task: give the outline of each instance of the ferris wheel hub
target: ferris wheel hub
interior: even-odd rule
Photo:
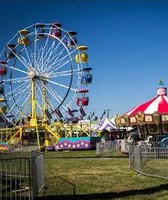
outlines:
[[[28,70],[28,77],[30,78],[34,78],[36,75],[35,69],[34,71],[32,68]]]

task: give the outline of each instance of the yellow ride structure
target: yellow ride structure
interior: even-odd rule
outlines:
[[[33,71],[29,71],[28,75],[29,77],[31,72],[31,116],[29,116],[29,119],[24,119],[24,124],[9,128],[1,128],[0,131],[0,141],[2,142],[6,142],[9,144],[14,146],[19,144],[23,146],[25,144],[29,143],[28,138],[28,136],[33,134],[34,135],[30,137],[35,137],[37,140],[37,146],[39,150],[46,146],[46,147],[52,144],[57,142],[59,139],[58,127],[61,125],[57,123],[49,124],[48,121],[47,117],[45,113],[47,107],[46,103],[47,103],[45,88],[43,91],[43,105],[42,112],[43,110],[43,115],[39,117],[37,113],[37,109],[36,109],[39,104],[36,98],[35,83],[35,73],[34,71],[34,76],[32,72]],[[1,106],[1,112],[2,116],[4,114],[3,109]],[[41,134],[43,138],[43,142],[40,141],[40,136]],[[1,102],[5,102],[3,101],[1,99]]]

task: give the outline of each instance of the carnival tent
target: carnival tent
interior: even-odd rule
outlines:
[[[96,128],[100,131],[105,130],[111,131],[114,130],[118,130],[118,127],[107,118],[105,118],[105,120],[99,125],[100,126]]]

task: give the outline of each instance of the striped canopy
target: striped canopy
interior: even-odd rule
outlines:
[[[157,92],[157,96],[146,102],[133,108],[124,114],[125,115],[126,115],[130,116],[135,115],[139,112],[141,112],[145,114],[152,114],[156,112],[160,114],[167,113],[168,113],[168,98],[166,92],[166,88],[162,87],[160,88],[158,88]]]
[[[104,130],[108,130],[109,131],[118,129],[118,127],[114,124],[107,118],[98,126],[100,127],[97,127],[97,130],[101,131]]]

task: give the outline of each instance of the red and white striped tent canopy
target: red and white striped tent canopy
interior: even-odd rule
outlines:
[[[157,89],[157,96],[146,102],[133,108],[124,114],[124,115],[131,116],[135,115],[139,112],[141,112],[145,114],[152,114],[157,112],[159,114],[168,113],[168,99],[166,89],[165,87],[161,87]]]

